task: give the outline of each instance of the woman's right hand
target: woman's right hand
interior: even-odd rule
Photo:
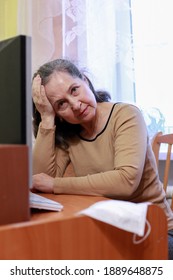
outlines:
[[[39,75],[38,75],[33,79],[32,88],[32,95],[33,101],[37,109],[41,116],[42,122],[42,126],[44,126],[46,128],[52,127],[54,125],[55,113],[55,112],[46,95],[44,86],[41,83],[41,79]]]
[[[31,190],[35,192],[38,191],[38,192],[53,193],[53,190],[54,178],[46,174],[42,173],[38,174],[33,175],[32,180],[32,186]]]

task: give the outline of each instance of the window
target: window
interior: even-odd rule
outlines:
[[[133,38],[135,87],[136,103],[138,104],[148,112],[149,118],[153,115],[155,119],[155,125],[158,125],[158,129],[162,129],[164,133],[173,133],[173,121],[172,112],[173,108],[171,100],[171,97],[173,93],[173,73],[172,69],[173,61],[173,35],[172,28],[173,24],[172,9],[172,0],[131,0],[131,9],[132,31]]]
[[[173,132],[172,107],[171,98],[173,91],[172,75],[173,55],[173,35],[172,28],[173,24],[172,9],[172,0],[82,0],[59,0],[52,0],[51,4],[46,0],[43,5],[41,0],[32,1],[32,19],[33,23],[32,38],[33,46],[32,50],[33,62],[33,69],[37,69],[37,66],[49,60],[62,56],[80,62],[80,64],[88,69],[91,74],[91,79],[96,88],[107,89],[110,93],[114,102],[118,101],[135,103],[140,107],[144,114],[149,132],[151,138],[156,131],[161,130],[165,133]]]

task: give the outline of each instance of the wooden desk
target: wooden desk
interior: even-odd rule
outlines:
[[[168,255],[167,250],[167,223],[165,215],[159,207],[153,205],[149,206],[147,217],[151,225],[151,233],[145,241],[138,245],[133,244],[132,239],[133,234],[85,216],[74,216],[77,212],[100,200],[105,200],[106,198],[100,197],[69,195],[43,195],[61,202],[64,206],[64,210],[61,212],[32,211],[31,220],[27,222],[13,224],[4,226],[0,226],[0,259],[8,260],[12,259],[29,260],[47,260],[52,259],[70,260],[74,259],[79,260],[120,259],[167,259]]]
[[[24,145],[0,145],[0,180],[1,178],[0,186],[0,205],[1,209],[0,214],[0,226],[5,224],[22,222],[30,220],[29,213],[30,215],[29,206],[28,188],[29,182],[29,172],[28,174],[29,167],[28,160],[29,154],[29,150],[28,146]]]

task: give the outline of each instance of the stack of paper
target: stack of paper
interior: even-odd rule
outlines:
[[[30,204],[30,208],[45,209],[45,210],[60,211],[63,209],[63,205],[58,202],[54,201],[55,200],[48,199],[42,196],[35,193],[30,192],[29,200]]]

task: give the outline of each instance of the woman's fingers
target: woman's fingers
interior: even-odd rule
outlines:
[[[33,79],[32,88],[32,93],[33,97],[37,96],[39,94],[41,85],[41,79],[39,75],[38,75]]]
[[[55,115],[54,110],[47,97],[46,94],[44,86],[41,83],[41,79],[39,75],[37,75],[33,80],[32,88],[32,92],[33,102],[34,102],[37,109],[40,113],[41,115],[44,114],[44,115],[47,114]]]

